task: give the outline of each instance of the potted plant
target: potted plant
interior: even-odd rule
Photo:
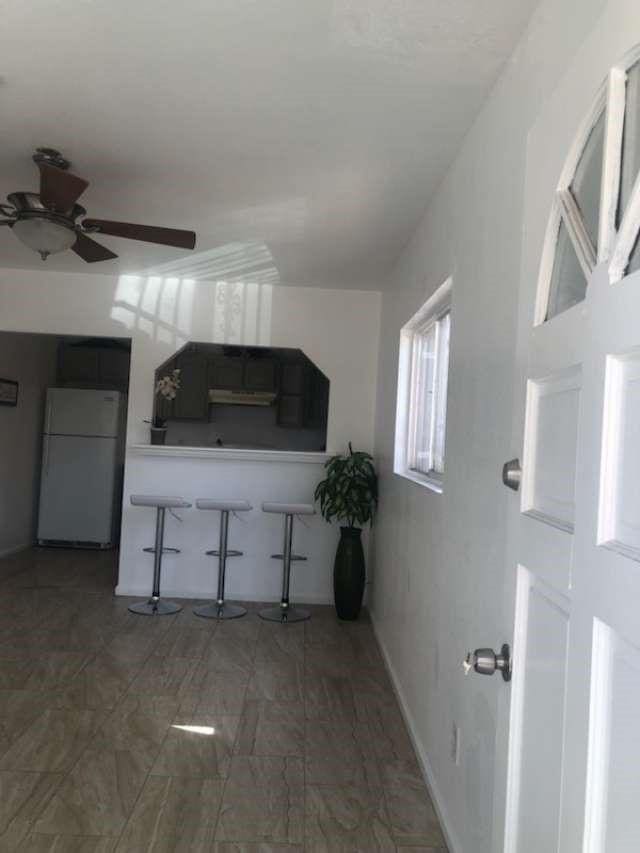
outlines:
[[[340,537],[334,564],[334,590],[335,604],[338,617],[345,620],[357,620],[361,608],[365,582],[365,561],[361,538],[362,528],[366,523],[372,523],[378,500],[377,476],[370,453],[353,450],[350,442],[348,455],[335,455],[325,463],[326,478],[317,485],[314,498],[319,502],[322,515],[329,522],[336,520],[346,522],[340,529]]]
[[[167,374],[156,381],[155,393],[156,397],[164,400],[171,401],[175,399],[179,390],[181,385],[180,378],[180,369],[175,369],[169,374]],[[151,422],[151,445],[164,445],[167,431],[167,425],[166,420],[157,413],[158,405],[156,401],[155,413]]]

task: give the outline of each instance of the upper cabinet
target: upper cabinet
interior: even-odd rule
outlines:
[[[256,357],[249,354],[246,359],[245,363],[244,378],[244,389],[252,391],[265,391],[270,392],[276,390],[276,363],[275,359],[267,357]]]
[[[107,388],[118,390],[127,390],[129,376],[130,352],[123,346],[113,346],[90,343],[69,343],[65,342],[60,345],[58,352],[58,384],[67,386]]]
[[[242,391],[276,391],[276,362],[274,358],[254,355],[250,352],[241,350],[236,353],[214,355],[209,358],[209,388],[219,390]]]
[[[212,389],[237,390],[242,387],[244,374],[244,360],[243,356],[229,355],[220,354],[212,357],[209,362],[208,374],[209,378],[208,386]]]
[[[180,370],[180,389],[173,403],[173,409],[171,417],[178,419],[199,420],[206,420],[208,416],[208,367],[206,355],[195,349],[188,348],[180,353],[175,360],[175,367]]]

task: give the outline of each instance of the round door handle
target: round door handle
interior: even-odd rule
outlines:
[[[510,648],[508,644],[503,644],[499,653],[494,652],[492,648],[480,648],[468,653],[463,663],[463,668],[466,675],[473,669],[476,673],[484,675],[493,675],[496,671],[500,671],[504,681],[510,681],[512,673]]]
[[[522,474],[520,460],[516,458],[508,461],[504,463],[502,471],[502,481],[505,486],[515,491],[518,491],[520,487]]]

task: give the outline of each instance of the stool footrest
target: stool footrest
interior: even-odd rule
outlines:
[[[308,557],[304,556],[292,554],[290,557],[291,561],[307,561]],[[273,559],[280,559],[280,560],[284,559],[284,554],[281,553],[277,554],[272,554],[271,557]]]
[[[229,549],[225,552],[227,557],[234,557],[243,555],[243,551]],[[215,556],[219,558],[220,554],[219,550],[209,550],[204,553],[209,556]]]
[[[169,547],[162,547],[162,553],[171,553],[176,554],[181,553],[180,549]],[[151,553],[155,554],[156,552],[155,547],[146,547],[142,549],[146,553]]]

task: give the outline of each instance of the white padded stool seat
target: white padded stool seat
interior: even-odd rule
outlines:
[[[206,499],[200,498],[196,500],[196,507],[201,510],[225,511],[236,512],[250,511],[253,507],[247,500],[236,500]]]
[[[158,508],[187,508],[191,507],[191,503],[180,497],[156,495],[139,495],[130,495],[130,500],[132,505]]]
[[[300,503],[263,502],[262,506],[262,510],[267,513],[283,514],[288,515],[311,515],[315,514],[315,509],[312,504]]]

